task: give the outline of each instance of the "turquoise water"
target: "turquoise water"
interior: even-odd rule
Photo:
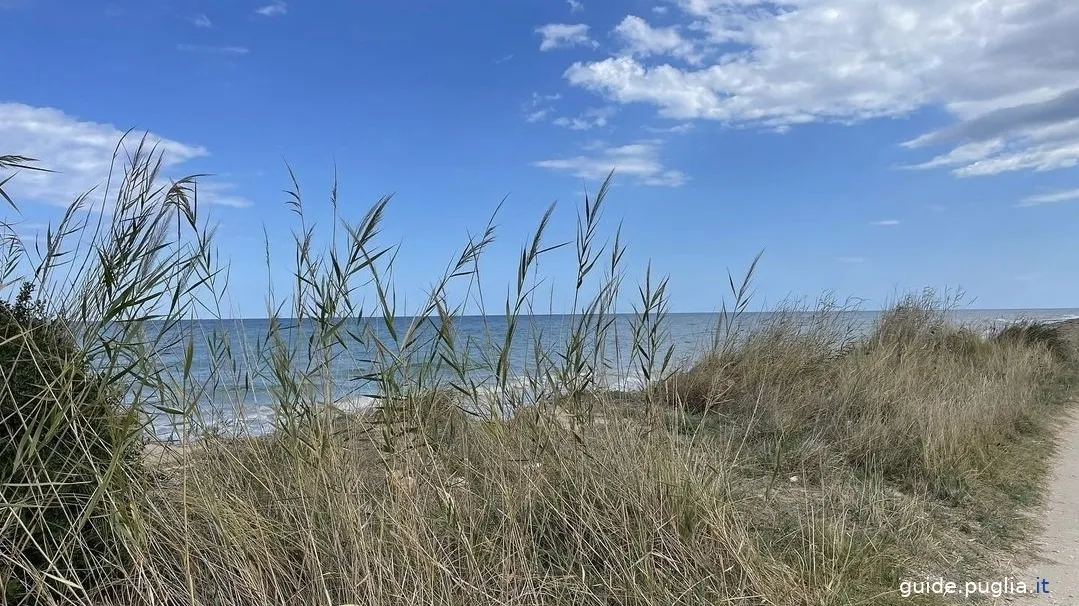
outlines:
[[[183,333],[194,336],[187,392],[200,411],[220,427],[261,432],[272,426],[275,378],[271,363],[257,353],[266,350],[272,325],[267,319],[195,320],[183,323]],[[374,385],[363,377],[372,370],[372,345],[346,337],[346,346],[335,345],[327,348],[334,359],[325,377],[333,392],[319,396],[320,401],[336,401],[341,409],[353,410],[371,405]],[[573,317],[552,315],[521,318],[507,356],[509,376],[518,378],[536,367],[536,349],[562,352]],[[482,356],[504,341],[507,330],[506,317],[465,316],[454,319],[453,332],[458,351],[470,350],[474,362],[467,376],[482,389],[489,387],[495,362]],[[670,314],[666,327],[665,341],[674,347],[674,363],[687,363],[712,342],[720,315],[708,313]],[[612,324],[603,345],[604,366],[597,380],[609,387],[631,387],[636,383],[631,368],[632,318],[628,315],[611,316]],[[1020,319],[1046,321],[1079,318],[1078,309],[960,309],[949,312],[949,320],[982,330]],[[309,360],[303,327],[291,320],[280,320],[279,337],[294,343],[297,356],[284,366],[306,368]],[[835,321],[848,328],[852,335],[869,330],[880,313],[873,311],[839,311],[834,316]],[[176,378],[182,377],[186,346],[178,345],[158,352],[164,365],[174,370]],[[175,439],[177,430],[167,414],[155,417],[154,428],[161,439]],[[425,322],[415,334],[419,351],[435,337],[435,326]],[[383,342],[392,342],[390,330],[380,321],[369,321],[369,327]],[[760,312],[743,314],[741,323],[745,328],[767,320],[772,314]],[[459,381],[447,367],[431,379],[446,384]],[[364,324],[356,320],[346,323],[343,331],[357,335],[364,333]],[[411,320],[403,317],[394,324],[401,339]]]

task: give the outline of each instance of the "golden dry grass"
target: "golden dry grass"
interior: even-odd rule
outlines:
[[[897,594],[905,576],[990,573],[1026,526],[1017,521],[1039,494],[1054,427],[1074,374],[1072,349],[1056,328],[1022,324],[991,338],[945,323],[942,303],[931,297],[907,298],[888,310],[869,334],[852,332],[834,306],[782,310],[749,333],[732,329],[746,310],[749,278],[730,287],[735,300],[713,343],[689,368],[673,365],[668,340],[667,283],[646,272],[632,318],[629,366],[647,382],[638,392],[605,392],[594,381],[613,362],[603,349],[622,278],[620,237],[600,246],[595,231],[606,186],[582,205],[575,242],[551,244],[544,237],[552,207],[520,254],[518,272],[504,309],[505,330],[481,345],[487,385],[474,382],[475,344],[460,344],[451,327],[465,306],[449,304],[450,283],[465,281],[468,301],[482,252],[494,237],[493,223],[466,244],[408,326],[400,329],[392,279],[393,250],[374,244],[387,200],[380,200],[357,224],[340,220],[333,188],[334,232],[329,250],[317,252],[296,186],[291,204],[301,222],[295,243],[294,292],[270,306],[273,324],[256,352],[232,352],[223,336],[188,333],[179,321],[222,300],[211,229],[201,228],[184,181],[155,189],[158,161],[135,156],[112,215],[95,232],[73,205],[56,234],[90,234],[70,251],[58,235],[26,276],[41,283],[51,315],[68,323],[104,380],[124,394],[129,410],[170,412],[184,418],[200,440],[188,448],[153,447],[141,465],[121,464],[126,453],[95,458],[79,444],[102,430],[80,415],[81,395],[50,386],[45,393],[58,411],[39,423],[13,424],[19,460],[43,462],[24,468],[28,482],[3,485],[0,562],[5,599],[14,603],[209,606],[392,604],[648,605],[691,604],[827,605],[909,603]],[[46,462],[86,460],[103,486],[78,517],[105,521],[113,537],[105,549],[91,549],[79,539],[77,519],[43,566],[23,556],[33,530],[22,516],[37,494],[66,495],[71,487]],[[566,244],[575,244],[577,266],[570,333],[552,350],[540,350],[519,391],[508,353],[536,305],[536,264]],[[262,364],[275,396],[275,433],[260,437],[225,437],[206,428],[196,406],[215,378],[238,383],[231,370],[253,360]],[[381,404],[371,413],[332,416],[331,370],[349,354],[370,361],[365,379],[378,387]],[[194,339],[205,339],[212,378],[194,377]],[[47,426],[61,423],[74,437],[60,456],[49,444]],[[341,317],[383,322],[384,331],[346,329]],[[54,271],[68,258],[88,259],[66,277]],[[180,369],[158,354],[164,346],[182,350]],[[136,443],[143,435],[129,427],[117,429],[120,443]],[[16,283],[17,262],[0,277],[0,284]],[[27,403],[13,401],[4,418],[17,418]],[[289,316],[304,328],[288,334],[280,326]]]
[[[192,604],[612,604],[810,604],[897,603],[900,578],[919,574],[988,573],[1003,546],[995,527],[1025,504],[1018,488],[1035,480],[1037,459],[1009,462],[1009,445],[1047,438],[1058,403],[1052,387],[1067,371],[1047,347],[1007,339],[991,340],[939,324],[923,334],[911,325],[894,334],[887,325],[840,353],[810,348],[806,339],[769,334],[737,351],[736,362],[720,367],[709,357],[681,377],[697,381],[684,395],[672,379],[672,402],[700,394],[699,382],[719,384],[707,416],[691,412],[701,406],[672,406],[654,419],[620,401],[593,394],[597,419],[569,422],[565,411],[534,409],[509,422],[479,422],[431,413],[453,440],[417,440],[416,448],[383,460],[372,418],[354,417],[339,424],[323,453],[297,456],[278,439],[212,442],[184,468],[183,481],[149,487],[142,502],[149,532],[132,576],[158,579],[144,587],[161,603]]]

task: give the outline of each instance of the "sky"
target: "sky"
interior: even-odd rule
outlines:
[[[89,2],[0,0],[0,154],[28,155],[56,173],[20,173],[6,186],[21,211],[0,210],[26,239],[34,239],[79,193],[104,184],[114,149],[124,131],[146,132],[164,153],[165,173],[174,178],[201,172],[200,201],[218,226],[220,254],[230,262],[230,315],[264,317],[268,281],[287,282],[295,218],[285,204],[291,165],[312,219],[328,234],[330,188],[337,173],[341,214],[354,222],[383,195],[391,194],[381,242],[399,248],[394,275],[403,309],[414,308],[469,237],[482,230],[501,200],[496,240],[482,264],[484,296],[496,311],[516,273],[517,255],[551,202],[557,202],[547,242],[572,240],[581,200],[615,170],[599,233],[609,239],[621,223],[629,305],[649,262],[655,276],[668,275],[671,312],[708,312],[729,300],[727,271],[739,276],[763,249],[754,284],[756,307],[830,292],[874,308],[923,287],[963,289],[968,305],[979,308],[1079,307],[1079,169],[1079,4],[1071,0],[794,0],[779,4],[749,0],[600,0],[426,1],[185,0]],[[548,309],[568,312],[575,252],[570,246],[546,256],[540,267]],[[272,244],[267,268],[263,232]]]

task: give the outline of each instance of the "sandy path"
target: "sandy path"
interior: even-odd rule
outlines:
[[[1004,602],[1009,604],[1024,605],[1028,604],[1073,606],[1079,604],[1079,419],[1073,414],[1059,434],[1060,443],[1050,481],[1042,530],[1034,545],[1035,560],[1018,579],[1032,585],[1038,576],[1047,580],[1048,594],[1024,596]]]
[[[1058,433],[1058,447],[1050,477],[1041,532],[1032,546],[1034,560],[1017,580],[1030,584],[1039,577],[1048,581],[1048,594],[1022,596],[1003,601],[1008,604],[1021,605],[1034,604],[1079,606],[1079,415],[1072,413]],[[1072,320],[1061,323],[1062,332],[1074,343],[1079,345],[1079,321]]]

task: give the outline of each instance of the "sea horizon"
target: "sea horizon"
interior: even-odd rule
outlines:
[[[220,417],[219,426],[261,433],[271,430],[276,413],[275,377],[266,349],[272,323],[279,323],[282,337],[293,355],[289,362],[303,366],[311,363],[304,339],[292,339],[295,318],[246,318],[192,319],[181,321],[188,336],[203,335],[192,339],[190,378],[195,384],[214,383],[199,399],[199,412]],[[536,343],[556,360],[564,345],[575,314],[522,314],[509,348],[507,374],[511,384],[524,384],[537,367]],[[336,344],[330,347],[334,360],[328,372],[330,394],[319,397],[343,410],[353,412],[373,406],[376,386],[363,377],[374,368],[368,342],[350,337],[345,345]],[[600,347],[602,368],[594,369],[596,386],[630,391],[642,383],[632,356],[633,313],[608,314],[612,321]],[[456,343],[469,343],[469,377],[485,390],[494,382],[489,348],[502,346],[506,336],[507,317],[503,315],[462,315],[452,317]],[[715,343],[721,312],[681,312],[667,314],[662,348],[671,347],[671,367],[692,364]],[[958,308],[944,311],[947,321],[987,334],[1017,320],[1052,322],[1079,318],[1079,308]],[[883,311],[877,310],[836,309],[833,316],[838,331],[851,338],[866,334]],[[786,311],[747,311],[737,316],[732,331],[748,330]],[[187,345],[176,340],[171,347],[157,350],[164,368],[183,368]],[[381,316],[355,317],[385,343],[393,342]],[[154,423],[158,439],[174,438],[173,416],[163,415]],[[434,322],[422,322],[417,340],[424,348],[435,340]],[[435,373],[435,380],[447,383],[460,379],[445,368]],[[394,325],[405,327],[417,316],[397,316]],[[811,317],[815,311],[796,311],[794,317]],[[227,360],[220,357],[222,350],[229,352]]]
[[[945,315],[999,312],[1035,312],[1040,316],[1053,312],[1067,312],[1059,319],[1073,319],[1072,316],[1079,318],[1079,307],[958,307],[944,310]],[[297,316],[214,316],[202,318],[182,318],[180,322],[210,322],[219,320],[242,321],[297,320]],[[799,314],[812,314],[817,312],[811,310],[761,310],[757,311],[743,311],[742,315],[792,313]],[[667,312],[666,317],[681,316],[689,316],[722,315],[722,309],[712,311],[691,311]],[[840,313],[880,314],[888,309],[866,309],[837,307],[833,312]],[[506,318],[504,314],[479,313],[455,314],[454,319],[488,318]],[[568,312],[556,313],[523,313],[518,317],[573,317],[582,315]],[[607,316],[634,316],[635,312],[627,311],[625,312],[610,312]],[[393,317],[398,320],[425,317],[418,315],[399,315]],[[382,315],[373,314],[358,317],[382,319]],[[358,316],[334,316],[335,320],[349,319]],[[426,317],[437,318],[438,314],[430,314]]]

